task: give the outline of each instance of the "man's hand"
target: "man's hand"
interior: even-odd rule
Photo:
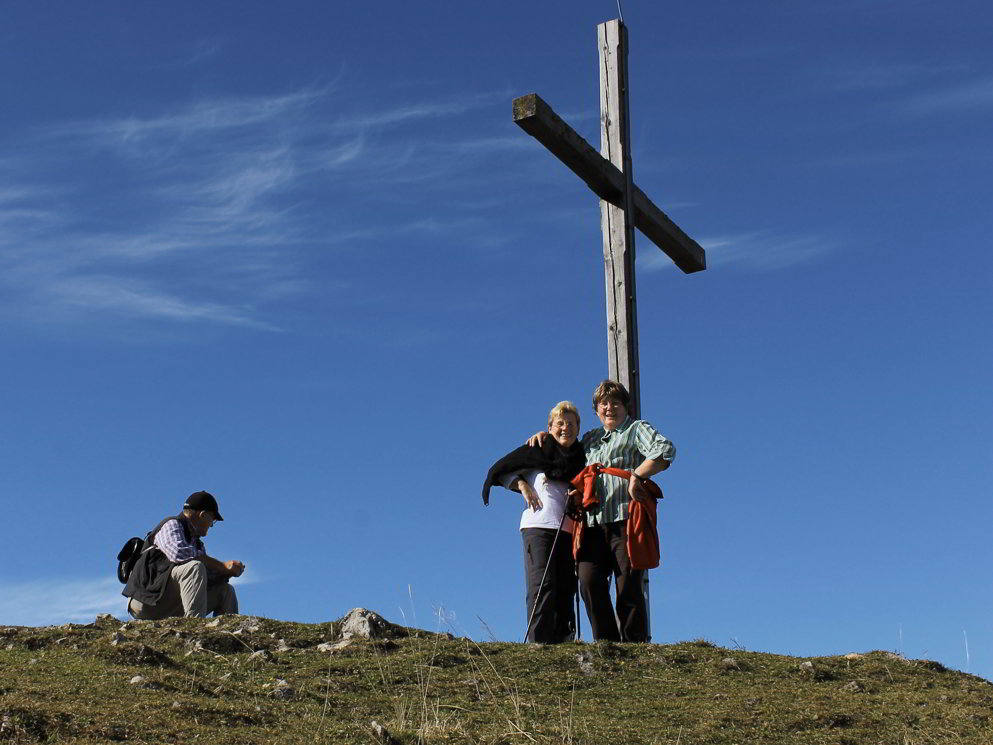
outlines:
[[[542,508],[542,504],[537,494],[531,485],[522,479],[519,479],[517,485],[521,493],[524,497],[532,511],[537,511]]]
[[[528,439],[527,444],[532,447],[541,447],[545,440],[550,434],[546,431],[542,431],[537,433]]]
[[[244,571],[245,567],[242,562],[234,560],[230,560],[222,563],[232,577],[240,577]]]

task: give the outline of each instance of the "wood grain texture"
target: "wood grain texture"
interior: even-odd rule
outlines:
[[[623,384],[630,394],[629,414],[637,419],[640,412],[640,384],[636,300],[632,166],[631,162],[626,79],[626,31],[617,20],[598,25],[598,37],[600,80],[600,116],[601,156],[620,172],[623,180],[620,204],[602,199],[600,205],[605,273],[608,361],[608,377]]]
[[[588,185],[598,197],[617,206],[621,205],[625,179],[622,171],[599,153],[554,112],[536,92],[513,99],[513,120],[526,132],[536,139]],[[633,188],[634,226],[670,257],[683,272],[692,273],[706,269],[705,250],[683,231],[634,184]]]

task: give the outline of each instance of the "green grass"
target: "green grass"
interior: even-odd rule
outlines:
[[[878,651],[851,660],[843,657],[798,658],[720,648],[703,641],[666,645],[569,644],[543,647],[489,643],[391,626],[386,639],[360,640],[333,654],[316,650],[319,643],[337,640],[340,624],[308,625],[231,615],[212,628],[203,620],[182,619],[126,624],[106,619],[93,625],[40,628],[0,628],[0,743],[199,743],[248,745],[252,743],[562,743],[571,744],[654,743],[670,745],[761,743],[928,745],[934,743],[993,743],[993,684],[984,679]],[[141,685],[128,682],[137,674],[146,679]],[[116,632],[124,639],[112,646]]]

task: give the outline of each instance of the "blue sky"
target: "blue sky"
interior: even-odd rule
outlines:
[[[484,509],[478,492],[488,464],[541,427],[554,402],[573,399],[592,427],[591,392],[607,370],[598,202],[580,181],[511,122],[511,98],[536,91],[591,142],[598,142],[596,23],[616,16],[616,2],[527,3],[182,3],[161,4],[37,2],[0,8],[3,116],[0,121],[0,483],[7,536],[0,544],[0,624],[49,624],[123,611],[113,558],[124,539],[146,531],[196,489],[213,491],[227,520],[208,536],[210,553],[247,562],[240,592],[244,612],[306,622],[330,620],[361,604],[400,622],[445,626],[476,638],[520,639],[526,619],[517,520],[524,500],[501,489]],[[705,637],[719,644],[803,656],[887,648],[993,678],[991,507],[993,425],[990,236],[993,231],[993,11],[987,2],[875,1],[789,4],[628,3],[635,182],[708,251],[708,271],[684,276],[646,239],[638,237],[638,293],[644,415],[677,444],[677,461],[663,476],[663,565],[652,577],[653,636],[659,642]]]

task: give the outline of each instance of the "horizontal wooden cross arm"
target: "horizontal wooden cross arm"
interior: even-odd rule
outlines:
[[[617,206],[622,206],[624,179],[622,172],[601,155],[565,122],[535,93],[513,99],[513,120],[526,132],[534,137],[586,183],[597,196]],[[706,268],[705,253],[698,243],[688,236],[673,222],[638,188],[634,186],[633,203],[635,226],[671,258],[684,273],[692,273]]]
[[[616,204],[623,194],[624,180],[619,170],[604,158],[552,110],[548,104],[535,93],[513,99],[513,110],[514,120],[524,131],[533,136],[587,184],[600,198]]]
[[[673,260],[676,265],[685,273],[690,273],[706,270],[706,257],[704,249],[683,231],[636,186],[633,186],[633,195],[635,218],[635,226]]]

